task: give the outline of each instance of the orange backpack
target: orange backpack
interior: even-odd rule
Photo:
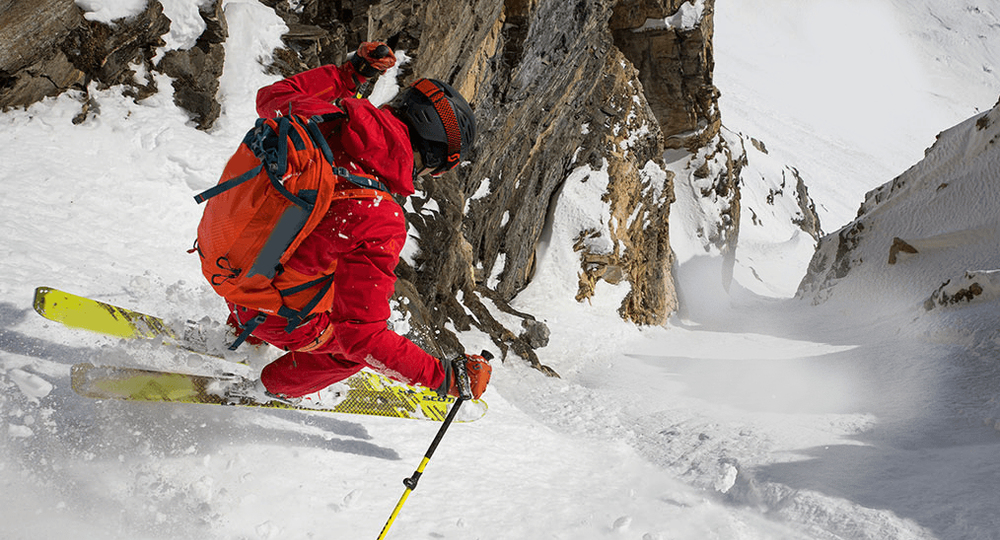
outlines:
[[[285,263],[325,216],[332,201],[345,198],[368,198],[387,196],[388,191],[382,183],[371,177],[357,175],[333,164],[332,153],[319,128],[321,123],[341,120],[346,115],[339,113],[308,118],[292,115],[269,119],[258,119],[227,164],[218,184],[195,197],[198,203],[207,202],[197,233],[195,249],[200,255],[203,274],[217,293],[235,304],[260,311],[229,348],[235,350],[270,313],[288,319],[287,331],[291,331],[311,314],[330,309],[333,296],[333,267],[321,275],[308,276],[283,267]],[[348,181],[358,188],[344,189],[340,178]]]

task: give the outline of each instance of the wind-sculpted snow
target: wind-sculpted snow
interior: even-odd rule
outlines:
[[[822,240],[798,294],[814,303],[845,296],[858,301],[888,302],[904,305],[918,305],[946,282],[965,272],[1000,269],[1000,249],[996,241],[1000,232],[1000,194],[995,184],[1000,171],[1000,109],[1000,104],[988,112],[976,116],[942,133],[923,160],[892,181],[868,193],[860,209],[858,218]]]

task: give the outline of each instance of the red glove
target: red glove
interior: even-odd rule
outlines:
[[[359,47],[355,55],[350,60],[358,73],[367,78],[369,78],[381,73],[395,65],[396,61],[394,53],[385,43],[379,42],[363,42]]]
[[[492,368],[488,361],[493,356],[484,350],[483,355],[467,355],[455,359],[450,362],[444,362],[446,374],[444,383],[438,392],[457,397],[464,397],[468,399],[479,399],[486,389],[491,377]]]

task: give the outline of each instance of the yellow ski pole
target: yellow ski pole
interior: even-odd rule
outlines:
[[[413,475],[403,480],[406,489],[399,500],[379,536],[377,540],[384,540],[388,533],[389,529],[395,520],[409,495],[417,486],[419,479],[445,433],[452,422],[464,400],[464,397],[458,397],[449,412],[422,460]]]

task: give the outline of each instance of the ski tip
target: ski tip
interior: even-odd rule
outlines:
[[[455,421],[462,423],[466,423],[473,422],[480,419],[486,415],[488,407],[485,401],[479,400],[470,402],[466,402],[465,406],[456,416]]]
[[[456,413],[453,421],[457,423],[469,423],[478,420],[484,416],[488,409],[486,402],[481,400],[464,400],[460,408]],[[444,417],[437,419],[443,421]],[[453,400],[448,403],[454,403]]]

